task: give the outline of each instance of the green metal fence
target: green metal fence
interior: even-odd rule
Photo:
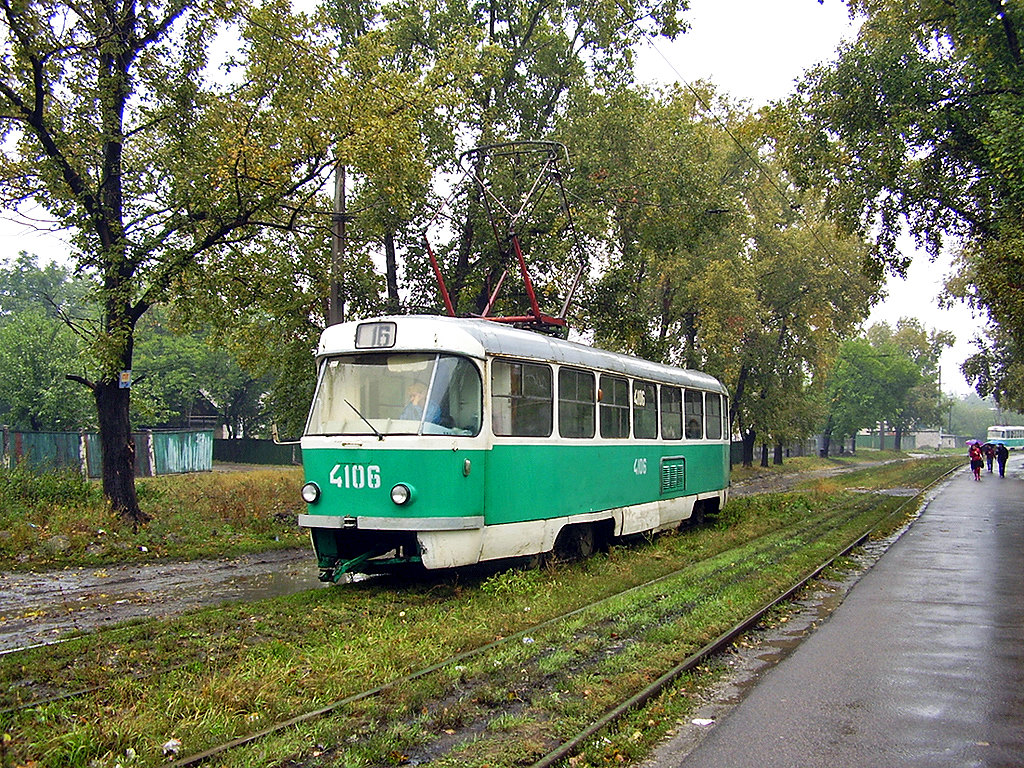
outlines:
[[[102,475],[102,452],[98,433],[21,432],[4,427],[0,463],[7,468],[18,462],[39,471],[71,467],[83,471],[88,477],[97,478]],[[212,471],[213,453],[213,430],[167,431],[141,430],[133,434],[136,453],[136,477],[208,471]]]

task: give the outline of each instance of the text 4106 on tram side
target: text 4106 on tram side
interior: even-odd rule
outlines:
[[[376,489],[381,487],[381,480],[380,467],[376,465],[344,464],[336,464],[330,473],[329,478],[331,484],[345,489],[360,489],[365,488]]]

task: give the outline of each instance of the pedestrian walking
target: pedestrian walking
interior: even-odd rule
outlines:
[[[969,447],[968,452],[972,472],[976,481],[981,481],[981,469],[984,463],[982,450],[977,442],[973,442]]]
[[[993,473],[993,463],[995,456],[995,446],[990,443],[986,443],[983,447],[983,451],[987,466],[987,470],[989,473]]]
[[[996,459],[998,464],[999,474],[1000,478],[1005,476],[1005,469],[1008,458],[1009,452],[1005,444],[999,443],[996,447]]]

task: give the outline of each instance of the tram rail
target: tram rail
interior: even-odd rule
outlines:
[[[545,633],[567,632],[579,642],[589,625],[609,619],[607,615],[601,616],[601,606],[610,606],[615,600],[628,601],[639,612],[660,604],[673,590],[673,580],[693,569],[692,565],[603,598],[558,616],[536,623],[495,641],[450,657],[379,685],[363,690],[243,736],[228,740],[170,763],[181,766],[205,763],[217,757],[219,765],[233,751],[268,740],[272,736],[314,720],[340,714],[358,703],[402,688],[415,680],[451,669],[511,646],[525,647],[526,639],[536,640],[531,650],[553,647],[554,641],[545,642],[542,637]],[[765,612],[787,599],[836,558],[860,544],[871,533],[872,527],[779,596],[713,641],[669,668],[651,684],[611,709],[572,738],[566,738],[534,765],[554,765],[621,716],[647,701],[688,670],[699,664],[759,621]],[[842,524],[843,513],[816,518],[811,524],[783,526],[759,538],[746,554],[745,563],[730,571],[727,557],[704,573],[705,577],[723,577],[725,586],[743,581],[800,549],[803,541],[815,538]],[[622,627],[619,634],[651,632],[658,628],[658,621],[652,621],[646,629],[636,624]],[[696,607],[684,605],[664,620],[669,624]],[[591,655],[600,656],[611,651],[595,647]],[[714,601],[717,593],[708,592],[701,602]],[[889,514],[898,514],[911,500],[904,500],[899,509]]]
[[[232,750],[251,745],[277,733],[317,719],[340,713],[353,704],[397,689],[416,680],[463,663],[501,648],[528,640],[537,645],[534,637],[546,629],[555,628],[617,600],[647,592],[660,585],[667,585],[692,568],[686,567],[526,628],[501,639],[456,655],[378,686],[365,690],[239,738],[234,739],[169,763],[174,768],[203,764]],[[838,559],[862,544],[875,531],[875,524],[776,597],[662,674],[653,682],[535,762],[531,768],[554,766],[578,750],[581,745],[627,713],[651,699],[686,672],[695,668],[726,648],[738,637],[757,625],[768,612],[787,601]],[[781,548],[778,542],[798,532],[811,539],[831,528],[843,515],[837,512],[808,526],[792,525],[763,536],[764,541],[750,553],[745,566],[733,573],[727,584],[748,579],[765,568],[765,555],[772,555],[771,561],[776,564],[802,547],[795,542],[791,548]],[[702,602],[714,601],[718,592],[704,594]],[[648,596],[646,602],[657,601],[663,590]],[[708,575],[722,575],[723,568],[715,568]],[[889,515],[895,515],[906,506],[905,502]]]

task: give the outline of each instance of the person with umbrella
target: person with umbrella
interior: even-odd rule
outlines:
[[[981,481],[981,469],[984,463],[983,454],[978,440],[968,440],[968,454],[970,461],[970,465],[976,481]]]
[[[995,458],[995,445],[990,442],[986,442],[982,447],[983,454],[985,458],[988,472],[992,474],[993,468],[993,462]]]

